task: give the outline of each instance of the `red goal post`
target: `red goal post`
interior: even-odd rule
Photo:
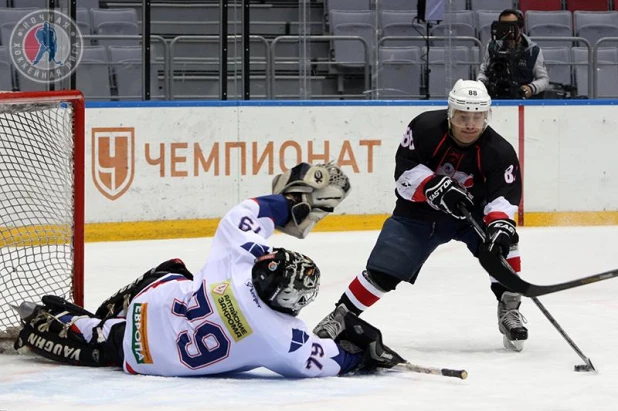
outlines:
[[[27,300],[39,303],[41,296],[48,294],[60,295],[83,307],[84,245],[85,104],[80,91],[50,91],[46,92],[0,92],[0,235],[0,334],[6,334],[19,325],[19,318],[11,307]]]

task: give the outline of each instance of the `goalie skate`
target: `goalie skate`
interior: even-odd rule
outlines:
[[[519,311],[519,307],[521,303],[521,295],[509,292],[504,292],[502,296],[501,300],[498,304],[498,320],[499,330],[503,335],[503,344],[506,349],[519,352],[523,350],[524,343],[528,336],[528,329],[523,325],[526,321]]]

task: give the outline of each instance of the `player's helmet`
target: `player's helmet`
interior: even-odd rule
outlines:
[[[489,124],[489,112],[491,105],[491,99],[484,84],[480,81],[468,80],[459,79],[450,92],[448,98],[448,117],[450,125],[455,110],[467,112],[486,112],[484,128]]]
[[[274,310],[282,312],[296,316],[302,308],[310,303],[317,297],[320,279],[320,271],[312,260],[306,256],[299,253],[276,247],[273,252],[257,258],[252,270],[252,281],[256,291],[261,300]]]

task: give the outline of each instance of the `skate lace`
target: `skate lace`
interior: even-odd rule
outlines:
[[[335,339],[343,330],[343,324],[335,320],[334,313],[331,313],[316,326],[313,333],[322,338],[326,338]]]
[[[31,320],[31,323],[37,324],[37,329],[42,332],[46,332],[49,331],[51,325],[54,320],[53,316],[46,312],[42,310]]]
[[[58,333],[59,338],[67,338],[68,332],[70,328],[78,318],[82,318],[76,316],[67,323],[61,321],[58,319],[64,315],[69,314],[67,311],[62,312],[56,315],[50,313],[43,310],[42,309],[33,322],[37,322],[39,320],[45,320],[37,325],[37,329],[42,332],[49,332],[52,323],[56,322],[61,325],[61,329]]]
[[[505,312],[500,318],[500,320],[506,327],[511,328],[523,327],[523,324],[527,324],[527,319],[516,309],[512,309]]]

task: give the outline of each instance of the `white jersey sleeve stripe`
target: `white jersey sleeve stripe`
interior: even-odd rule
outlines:
[[[486,224],[487,224],[496,219],[505,218],[514,219],[515,216],[518,210],[517,206],[512,204],[502,196],[500,196],[489,203],[485,206],[484,211],[485,216],[484,220]]]
[[[423,181],[434,174],[427,166],[420,164],[413,168],[402,173],[402,175],[396,180],[396,190],[402,198],[414,201],[416,196],[415,195],[417,190]]]

